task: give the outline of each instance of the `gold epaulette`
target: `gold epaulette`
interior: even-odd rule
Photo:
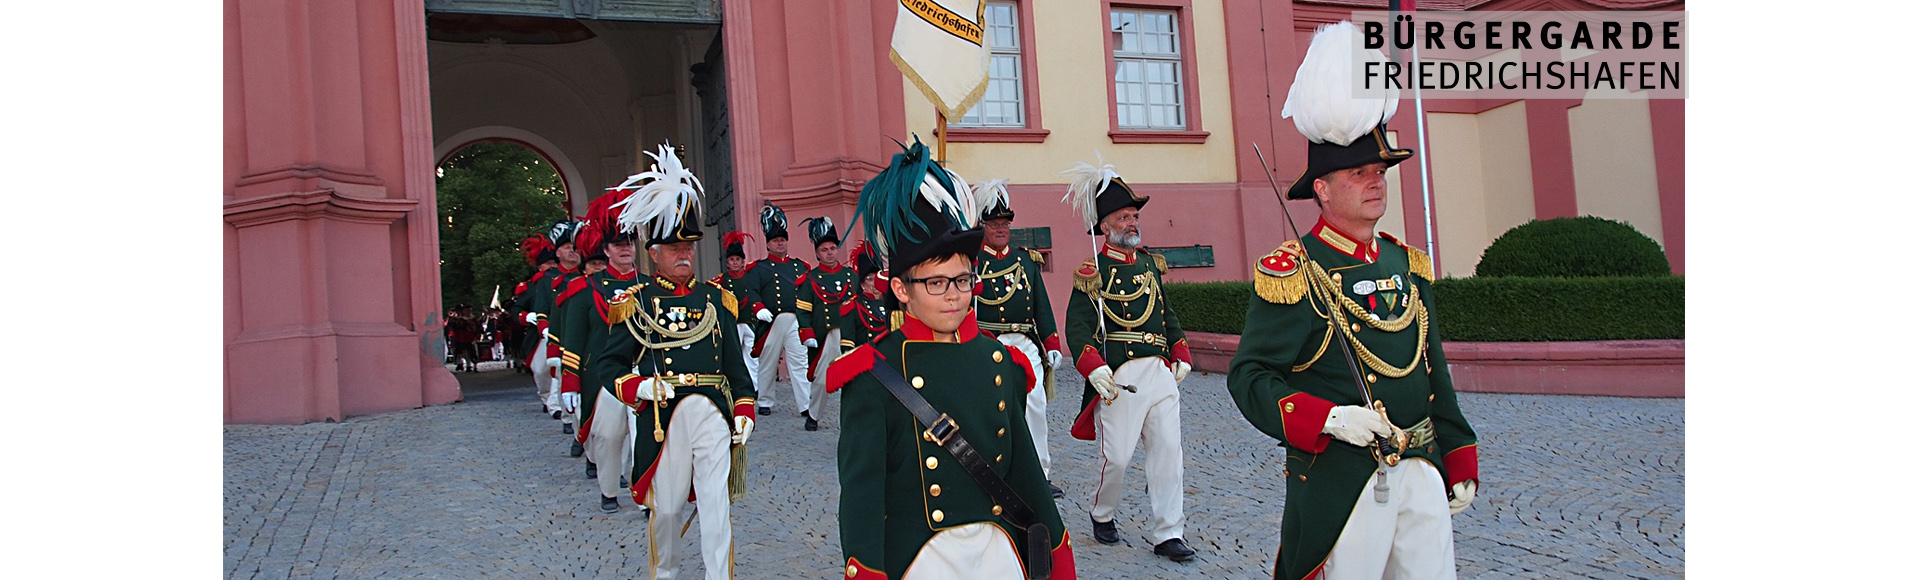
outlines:
[[[1041,265],[1045,264],[1045,257],[1041,252],[1030,249],[1026,249],[1032,261]]]
[[[1397,245],[1407,252],[1410,272],[1430,282],[1434,282],[1434,274],[1431,257],[1423,251],[1400,241],[1395,237],[1385,232],[1379,232],[1380,236]]]
[[[1075,290],[1091,294],[1100,290],[1100,279],[1097,258],[1086,260],[1074,273],[1073,284]]]
[[[1167,261],[1163,255],[1155,253],[1147,252],[1147,253],[1153,260],[1155,268],[1159,274],[1163,274],[1167,273],[1168,269]]]
[[[616,291],[614,295],[609,299],[607,321],[609,325],[619,324],[632,317],[639,307],[638,293],[644,286],[644,282]]]
[[[715,288],[720,294],[722,306],[737,319],[739,306],[737,297],[729,290],[720,284],[714,281],[708,281],[708,284]]]
[[[1255,292],[1263,299],[1275,304],[1293,304],[1298,302],[1308,293],[1308,283],[1305,276],[1300,274],[1301,266],[1301,246],[1297,240],[1289,240],[1281,246],[1258,260],[1255,266]]]

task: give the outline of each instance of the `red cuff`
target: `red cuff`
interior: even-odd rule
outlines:
[[[546,354],[546,358],[561,358],[561,349],[559,344],[549,340],[547,343]]]
[[[641,383],[646,377],[630,374],[616,379],[614,383],[614,393],[619,400],[630,406],[637,403],[637,391]]]
[[[1063,533],[1063,542],[1052,551],[1052,567],[1049,580],[1069,580],[1077,578],[1073,554],[1071,547],[1071,540],[1070,533]]]
[[[1448,452],[1443,458],[1442,462],[1446,472],[1447,482],[1449,486],[1462,481],[1473,480],[1478,480],[1477,463],[1477,444],[1473,444]]]
[[[561,393],[579,393],[580,389],[578,376],[571,372],[566,372],[563,368],[561,383]]]
[[[1090,377],[1092,373],[1099,368],[1107,366],[1104,360],[1091,345],[1084,347],[1079,355],[1076,359],[1076,369],[1085,377]]]
[[[1044,350],[1047,351],[1064,351],[1058,332],[1045,338],[1043,342]]]
[[[537,323],[536,327],[539,332],[544,335],[548,327],[548,323],[544,316],[537,317]]]
[[[1035,366],[1019,349],[1008,347],[1003,347],[1005,351],[1009,353],[1012,361],[1016,363],[1020,370],[1022,375],[1027,377],[1025,382],[1026,386],[1022,392],[1031,392],[1033,387],[1039,382],[1032,374]]]
[[[799,331],[799,335],[802,342],[816,338],[814,337],[814,329],[810,328],[801,328]]]
[[[1186,339],[1182,338],[1173,345],[1171,351],[1171,356],[1175,361],[1187,363],[1190,367],[1192,364],[1192,357]]]
[[[1295,393],[1279,400],[1277,404],[1281,412],[1281,420],[1287,446],[1304,452],[1317,454],[1323,452],[1332,440],[1331,436],[1323,433],[1330,410],[1336,405],[1326,400],[1304,393]]]
[[[736,403],[733,407],[733,417],[754,417],[754,403],[749,400],[743,400]]]
[[[758,313],[762,311],[770,311],[763,303],[755,302],[748,308],[757,316]]]
[[[886,580],[887,576],[884,572],[871,568],[860,562],[855,558],[849,558],[845,570],[845,577],[851,580]]]

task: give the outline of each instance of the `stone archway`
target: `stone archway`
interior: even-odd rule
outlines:
[[[524,146],[543,158],[559,172],[570,206],[576,196],[584,195],[590,199],[595,192],[586,186],[575,163],[557,146],[535,133],[514,127],[496,125],[477,127],[461,131],[442,140],[435,146],[434,153],[436,167],[455,153],[475,143],[491,141],[505,141]]]

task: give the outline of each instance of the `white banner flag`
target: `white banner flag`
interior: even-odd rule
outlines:
[[[499,285],[496,285],[490,306],[490,309],[499,309],[501,305],[498,298]]]
[[[984,3],[980,0],[900,0],[891,46],[891,59],[910,82],[920,89],[949,120],[958,120],[981,98],[986,89],[988,70],[988,50],[984,43]]]

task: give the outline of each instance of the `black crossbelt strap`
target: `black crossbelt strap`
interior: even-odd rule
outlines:
[[[958,462],[963,469],[1003,510],[1002,516],[1011,524],[1027,532],[1025,546],[1028,578],[1047,578],[1051,573],[1051,547],[1050,532],[1030,506],[1015,492],[1005,480],[998,476],[960,433],[957,426],[949,416],[936,410],[884,361],[877,361],[870,371],[904,407],[921,423],[929,427],[921,434],[946,449]]]

